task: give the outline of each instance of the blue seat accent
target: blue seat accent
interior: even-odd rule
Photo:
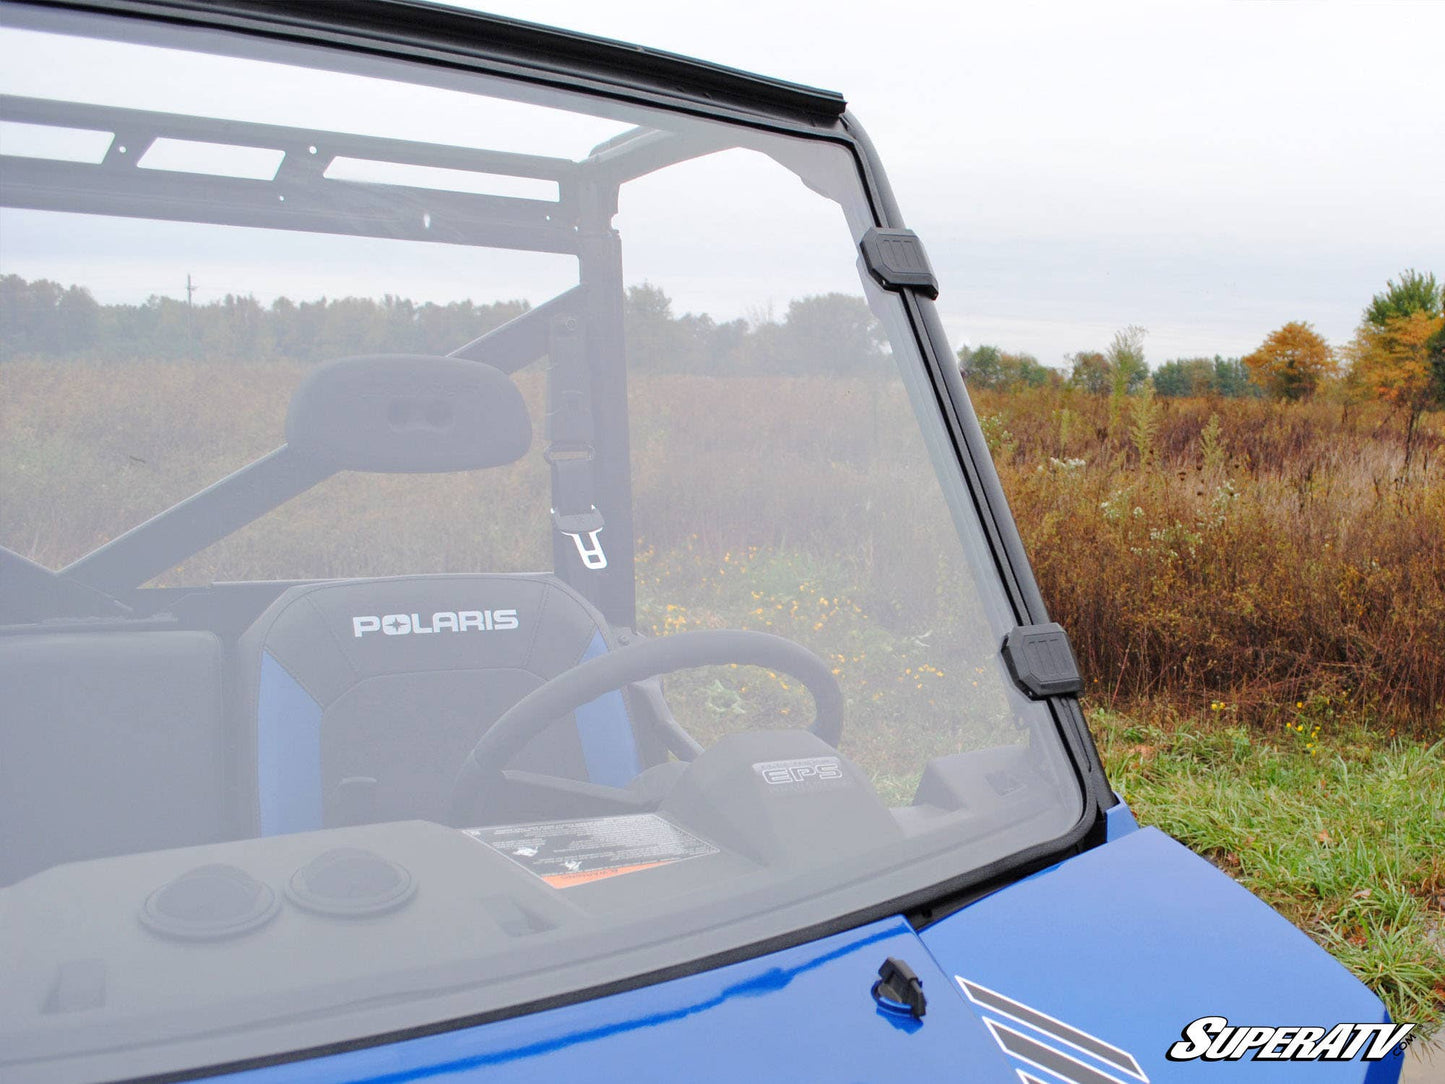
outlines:
[[[589,781],[605,785],[624,786],[640,772],[639,757],[632,728],[621,691],[614,690],[578,708],[574,714]],[[600,632],[595,633],[580,661],[586,661],[607,653],[607,646]]]
[[[290,674],[267,652],[262,653],[259,675],[257,725],[258,791],[261,835],[266,836],[321,829],[323,825],[323,810],[320,733],[323,709]]]

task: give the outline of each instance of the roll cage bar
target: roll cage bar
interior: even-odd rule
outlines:
[[[0,203],[10,207],[434,242],[575,255],[581,284],[450,352],[512,373],[544,355],[549,357],[548,461],[553,471],[554,569],[589,596],[612,622],[634,624],[630,476],[626,442],[625,376],[621,331],[622,273],[618,237],[611,224],[623,182],[720,147],[724,144],[638,126],[599,144],[581,161],[2,95],[0,116],[22,123],[111,133],[111,143],[99,164],[0,155]],[[334,471],[282,446],[59,570],[59,577],[113,597],[120,596],[329,477]],[[341,158],[555,182],[559,197],[551,201],[327,177],[329,168]],[[143,168],[141,158],[161,138],[281,152],[273,177],[256,179]],[[599,532],[624,542],[606,548]]]
[[[0,95],[0,115],[13,122],[111,133],[115,137],[100,164],[0,155],[4,205],[12,207],[444,243],[582,256],[586,231],[608,228],[622,182],[717,148],[678,134],[636,127],[599,146],[582,160],[473,149],[253,123]],[[442,168],[460,172],[556,182],[558,200],[467,193],[430,187],[327,178],[327,171],[341,158],[373,163]],[[139,162],[160,138],[279,152],[283,155],[272,179],[256,179],[145,168]]]
[[[113,133],[100,163],[67,162],[0,155],[0,204],[14,207],[446,243],[573,255],[579,262],[579,285],[450,353],[512,372],[548,355],[547,460],[551,466],[554,570],[588,596],[614,625],[635,625],[632,525],[619,240],[611,225],[622,183],[730,144],[693,135],[635,126],[598,145],[581,160],[473,149],[191,116],[9,96],[0,98],[0,115],[11,121]],[[362,53],[436,60],[457,67],[693,107],[692,112],[745,114],[809,129],[837,129],[847,104],[841,95],[655,50],[515,20],[410,0],[334,0],[321,10],[250,0],[29,0],[7,6],[7,21],[21,28],[52,29],[76,13],[143,17],[151,27],[240,31],[290,43],[341,45]],[[332,472],[284,445],[57,571],[49,588],[34,564],[0,547],[8,579],[32,607],[49,601],[70,612],[126,612],[124,599],[149,579],[327,478]],[[475,194],[428,187],[349,181],[325,175],[337,158],[550,181],[557,185],[556,200]],[[145,152],[160,138],[281,151],[280,164],[268,180],[140,168]],[[129,38],[137,24],[129,19],[108,24],[87,21],[87,30]],[[192,42],[192,46],[245,51],[244,38]]]

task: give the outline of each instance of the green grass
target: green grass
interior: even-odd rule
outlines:
[[[1364,981],[1383,999],[1395,1021],[1416,1021],[1427,1034],[1445,1025],[1445,745],[1396,736],[1391,729],[1341,723],[1324,704],[1296,703],[1297,720],[1273,735],[1230,723],[1223,704],[1203,724],[1160,711],[1146,722],[1097,709],[1090,718],[1110,777],[1142,823],[1155,825],[1211,860],[1290,919]]]

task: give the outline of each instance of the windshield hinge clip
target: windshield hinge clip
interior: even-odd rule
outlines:
[[[1083,690],[1083,682],[1065,630],[1056,622],[1016,627],[1005,636],[1001,650],[1010,673],[1016,683],[1033,699],[1042,699],[1053,696],[1076,695]]]
[[[938,281],[929,261],[920,238],[914,231],[907,229],[886,229],[871,226],[863,235],[860,246],[864,262],[871,276],[884,288],[895,291],[914,289],[930,299],[936,299],[939,294]]]

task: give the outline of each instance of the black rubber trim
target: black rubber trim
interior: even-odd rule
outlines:
[[[243,30],[316,43],[336,43],[338,35],[412,49],[445,50],[473,58],[520,64],[540,73],[573,74],[704,103],[730,105],[811,120],[833,120],[848,108],[841,94],[659,50],[501,16],[455,9],[421,0],[330,0],[308,3],[280,3],[275,0],[23,0],[45,6],[147,17],[174,23]]]

